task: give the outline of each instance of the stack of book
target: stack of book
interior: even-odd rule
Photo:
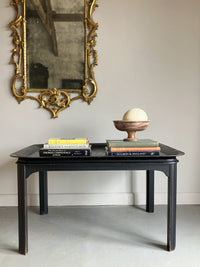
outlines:
[[[40,156],[60,157],[61,156],[90,156],[91,152],[91,147],[89,143],[87,138],[83,138],[63,139],[53,138],[48,140],[48,143],[44,144],[42,148],[40,150]]]
[[[111,156],[151,156],[158,155],[160,154],[160,150],[159,143],[156,141],[149,139],[141,139],[138,141],[132,141],[112,140],[107,140],[106,155]]]

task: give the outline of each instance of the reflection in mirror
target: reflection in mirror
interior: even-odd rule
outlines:
[[[36,0],[26,0],[27,42],[27,86],[30,88],[44,89],[48,88],[71,89],[81,89],[83,85],[84,75],[84,29],[83,25],[84,17],[84,0],[49,1],[41,0],[39,7]],[[41,11],[43,9],[47,15],[49,11],[52,14],[51,23],[47,24],[45,16]]]
[[[93,70],[94,66],[97,65],[97,54],[94,48],[96,44],[96,31],[99,25],[94,22],[92,16],[96,6],[96,0],[12,0],[11,4],[15,7],[17,14],[16,20],[10,23],[10,26],[13,31],[12,35],[15,48],[13,49],[12,62],[16,66],[15,75],[12,88],[13,93],[19,102],[27,98],[36,100],[40,103],[41,107],[45,108],[51,112],[53,117],[57,117],[58,113],[62,110],[67,108],[73,100],[81,99],[89,103],[92,101],[96,94],[97,88]],[[16,84],[22,82],[21,87],[16,88]]]

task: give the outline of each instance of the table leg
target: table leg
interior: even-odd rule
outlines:
[[[25,166],[21,164],[18,164],[18,223],[19,243],[19,252],[22,254],[26,255],[28,251],[28,225],[27,206],[27,188],[26,171]]]
[[[176,163],[169,166],[168,188],[168,210],[167,237],[167,247],[168,251],[171,251],[175,249],[176,243],[176,204],[177,184],[177,165]]]
[[[45,171],[40,171],[39,174],[39,186],[40,202],[40,213],[41,215],[48,214],[48,189],[47,172]]]
[[[149,212],[154,212],[154,171],[152,170],[147,170],[146,173],[146,211]]]

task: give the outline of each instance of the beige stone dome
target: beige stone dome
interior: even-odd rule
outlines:
[[[124,114],[123,119],[123,121],[147,121],[148,119],[147,115],[145,111],[139,108],[134,108],[129,110]]]

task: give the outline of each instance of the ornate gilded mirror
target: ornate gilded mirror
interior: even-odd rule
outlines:
[[[53,117],[57,117],[59,112],[69,107],[71,103],[75,100],[81,99],[90,104],[97,92],[97,85],[94,76],[94,66],[97,65],[97,53],[95,49],[98,24],[94,22],[93,17],[94,10],[97,6],[97,0],[12,0],[11,5],[16,9],[16,19],[9,24],[12,30],[12,34],[14,47],[12,51],[12,56],[11,63],[15,65],[15,72],[12,83],[12,91],[14,95],[19,103],[23,100],[28,99],[36,100],[42,108],[49,110]]]

